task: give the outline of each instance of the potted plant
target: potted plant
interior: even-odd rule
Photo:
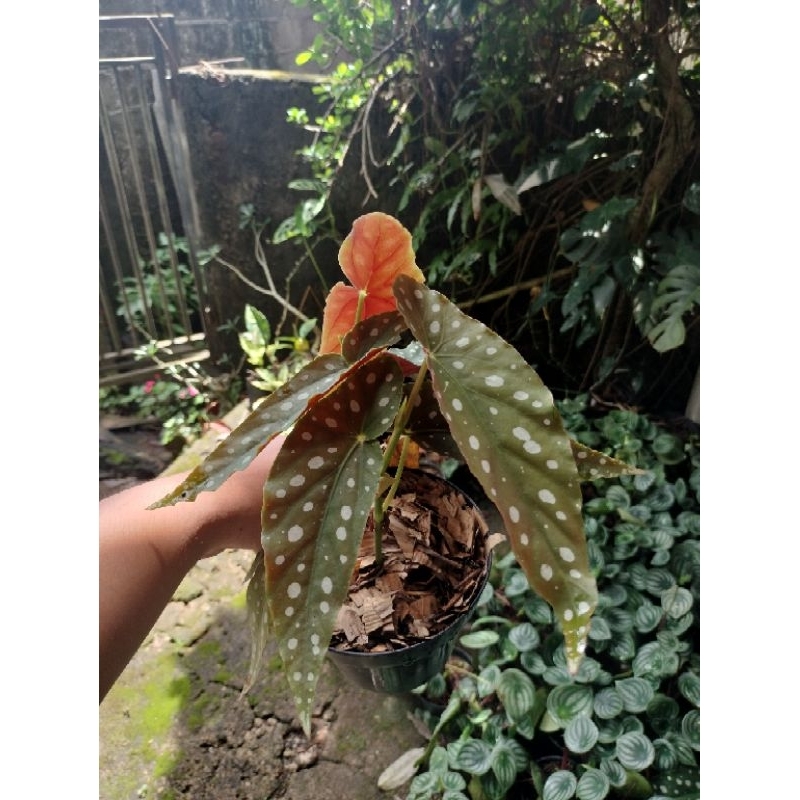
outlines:
[[[194,499],[201,491],[214,490],[235,471],[244,468],[273,437],[287,434],[264,488],[262,536],[263,554],[255,560],[248,588],[248,606],[254,623],[250,683],[256,673],[268,635],[276,640],[303,728],[309,734],[315,687],[355,574],[364,566],[363,541],[377,570],[387,565],[383,536],[390,527],[417,447],[462,459],[499,511],[514,556],[530,584],[552,607],[563,634],[567,673],[576,674],[587,642],[597,591],[589,560],[582,516],[580,480],[631,473],[632,468],[569,438],[548,388],[511,345],[480,322],[463,313],[443,295],[427,287],[415,259],[410,233],[393,217],[376,211],[357,218],[339,250],[339,263],[351,284],[337,283],[326,298],[319,354],[271,395],[174,490],[153,507]],[[467,614],[470,604],[462,595],[460,611]],[[452,511],[466,514],[463,502]],[[491,547],[491,540],[482,546],[484,556]],[[476,587],[475,574],[465,579]]]

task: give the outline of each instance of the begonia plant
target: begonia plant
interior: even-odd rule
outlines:
[[[582,516],[580,481],[637,471],[568,438],[550,392],[533,369],[506,340],[426,285],[414,253],[411,234],[396,219],[378,211],[359,216],[339,250],[339,264],[350,283],[336,283],[326,301],[319,354],[256,409],[177,488],[153,507],[194,499],[200,492],[217,489],[234,471],[245,468],[273,437],[287,434],[264,488],[262,519],[263,556],[255,562],[248,588],[248,606],[255,624],[249,683],[255,675],[268,637],[275,638],[302,725],[308,736],[315,689],[340,608],[344,603],[368,517],[374,518],[376,558],[381,559],[379,529],[409,453],[417,446],[462,460],[500,512],[511,548],[531,586],[553,607],[563,633],[569,671],[578,671],[598,593],[589,565]]]

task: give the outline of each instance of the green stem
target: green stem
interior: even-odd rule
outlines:
[[[362,290],[359,290],[358,296],[356,313],[355,318],[353,325],[357,325],[361,321],[363,317],[364,306],[366,297],[366,293]]]

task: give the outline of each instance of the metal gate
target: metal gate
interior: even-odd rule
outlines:
[[[185,132],[176,90],[179,62],[173,15],[143,15],[120,17],[100,17],[100,158],[100,285],[100,386],[138,379],[153,372],[153,362],[137,358],[137,350],[155,341],[164,362],[201,361],[209,356],[205,340],[205,286],[201,266],[208,254],[198,253],[199,225]]]

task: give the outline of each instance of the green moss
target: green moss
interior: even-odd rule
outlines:
[[[124,774],[120,774],[120,765],[111,758],[107,762],[101,759],[101,795],[106,800],[126,800],[135,795],[144,775],[155,777],[166,775],[173,769],[179,757],[170,743],[169,734],[176,719],[189,700],[190,679],[182,675],[176,676],[177,659],[174,653],[164,653],[148,661],[146,670],[127,673],[114,685],[101,706],[101,738],[110,753],[126,751],[126,768]]]
[[[207,640],[203,640],[196,645],[194,649],[194,653],[201,656],[213,656],[221,654],[221,646],[219,642],[212,639]]]
[[[240,592],[236,595],[229,601],[231,608],[236,609],[246,609],[246,589]]]
[[[212,697],[208,694],[203,692],[192,702],[186,715],[186,725],[192,731],[197,731],[202,726],[203,722],[207,716],[207,710],[212,704]]]

